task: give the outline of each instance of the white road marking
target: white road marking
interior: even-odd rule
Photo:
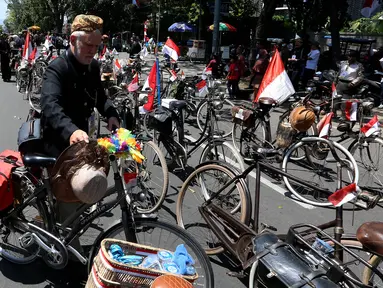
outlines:
[[[291,192],[273,183],[269,180],[264,177],[261,176],[261,183],[267,186],[273,190],[284,196],[288,198],[297,204],[306,209],[307,209],[311,210],[317,208],[314,206],[309,204],[303,203],[300,201],[293,199],[286,195]],[[186,135],[185,134],[185,138],[189,139],[190,141],[194,142],[198,139],[193,138],[192,136]],[[256,173],[254,172],[250,172],[249,174],[252,178],[256,179]],[[201,144],[201,147],[204,148],[206,147],[206,144]],[[237,164],[231,163],[230,164],[235,166],[239,168]]]

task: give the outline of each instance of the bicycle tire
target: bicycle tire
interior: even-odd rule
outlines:
[[[283,175],[284,182],[289,191],[293,194],[300,200],[307,204],[321,207],[325,207],[334,206],[330,201],[324,202],[320,202],[308,200],[295,190],[290,182],[290,179]],[[345,155],[347,156],[348,160],[352,165],[354,173],[352,182],[357,184],[359,179],[359,173],[358,168],[356,162],[354,158],[349,151],[340,144],[332,141],[333,146],[341,151]],[[284,155],[283,160],[281,165],[282,171],[287,173],[286,168],[289,158],[295,149],[299,149],[303,145],[308,142],[299,141],[290,146]],[[323,138],[315,137],[307,137],[304,139],[311,138],[311,142],[316,142],[314,143],[323,142],[327,143]]]
[[[166,197],[168,189],[169,183],[169,175],[168,168],[165,157],[164,156],[157,144],[152,141],[149,141],[144,143],[145,147],[147,145],[153,149],[160,162],[162,170],[163,175],[164,175],[162,191],[159,199],[157,203],[150,209],[142,209],[141,207],[137,207],[137,211],[142,214],[146,213],[148,214],[153,213],[159,210],[161,207]]]
[[[182,205],[185,195],[188,190],[189,182],[192,182],[195,176],[199,173],[204,171],[213,170],[217,170],[223,172],[232,179],[236,176],[233,170],[231,170],[227,167],[216,164],[210,164],[210,163],[199,167],[194,171],[189,176],[183,184],[179,192],[176,205],[176,209],[177,223],[180,227],[185,228],[182,213]],[[239,221],[247,225],[249,224],[251,213],[251,200],[246,192],[246,188],[243,188],[241,182],[237,182],[236,185],[238,191],[239,191],[241,207],[242,209]],[[215,248],[208,248],[204,251],[209,255],[215,255],[224,252],[224,248],[220,246],[216,246]]]
[[[4,248],[0,246],[0,254],[2,258],[12,263],[20,265],[26,265],[31,263],[35,261],[39,256],[40,249],[38,246],[38,249],[34,255],[32,255],[26,259],[16,258],[6,253]],[[41,202],[37,201],[38,202],[35,202],[37,206],[36,208],[40,216],[42,213],[42,217],[41,217],[44,222],[43,224],[46,225],[47,218],[48,212],[47,207],[43,204]],[[29,205],[24,208],[24,209],[28,207],[29,207]],[[24,233],[28,231],[23,231]]]
[[[205,122],[202,123],[199,115],[202,114],[202,109],[208,104],[207,100],[202,100],[199,104],[197,110],[196,118],[198,127],[201,132],[203,132],[205,126]],[[230,136],[232,132],[232,130],[231,129],[227,129],[230,131],[225,134],[221,135],[212,135],[216,138],[225,138]],[[226,99],[224,99],[223,102],[228,104],[232,107],[235,105],[230,101]],[[216,123],[220,123],[216,120],[218,119],[214,119]],[[207,135],[208,131],[205,131],[205,135]]]
[[[378,143],[383,149],[383,139],[380,137],[368,137],[364,139],[364,143],[360,143],[359,139],[354,140],[351,144],[348,149],[353,156],[354,156],[359,147],[363,147],[366,148],[365,143],[368,143],[368,145],[373,142]],[[376,173],[380,170],[378,166],[378,170],[374,169],[366,170],[367,173],[362,173],[364,174],[360,176],[360,179],[366,180],[366,174],[368,174],[371,178],[371,174],[373,174],[374,172],[375,176],[376,177],[372,176],[375,180],[372,182],[376,183],[381,177],[380,175],[376,175],[375,172]],[[358,164],[361,162],[361,165],[357,165],[360,167],[359,170],[360,175],[361,174],[361,168],[366,168],[365,167],[364,165],[369,165],[374,163],[368,163],[369,160],[366,160],[360,159],[360,161],[356,160]],[[383,189],[382,185],[381,187],[373,188],[368,187],[368,188],[380,191]],[[364,184],[358,183],[362,191],[365,186]],[[367,181],[368,184],[371,181]],[[376,161],[379,162],[379,159]],[[377,165],[372,165],[375,166]]]
[[[152,219],[139,219],[134,222],[136,228],[142,227],[153,228],[157,227],[168,231],[176,235],[185,242],[188,247],[192,249],[193,253],[197,256],[198,261],[201,266],[206,273],[202,278],[206,279],[205,282],[206,283],[205,287],[214,288],[214,273],[209,259],[204,250],[195,239],[189,235],[186,231],[175,225],[168,223]],[[113,238],[113,234],[118,230],[125,231],[121,220],[102,234],[96,241],[92,250],[89,256],[88,268],[88,272],[90,273],[94,257],[97,255],[102,240],[106,238]]]
[[[373,277],[373,271],[371,270],[367,267],[365,267],[362,277],[363,284],[368,285],[369,285],[370,281]],[[377,255],[374,255],[370,258],[369,263],[370,265],[376,268],[377,268],[382,261],[382,259],[381,257]],[[382,280],[383,282],[383,279]]]
[[[242,157],[238,151],[229,143],[221,140],[216,139],[211,142],[213,142],[213,146],[226,146],[232,152],[234,157],[238,164],[239,165],[232,165],[242,173],[245,169],[245,164]],[[199,162],[200,164],[206,162],[210,160],[214,160],[223,161],[231,165],[233,164],[228,162],[224,160],[226,159],[220,160],[222,159],[208,159],[209,147],[208,143],[204,148],[201,154],[201,156]]]
[[[232,134],[232,141],[234,146],[236,150],[240,152],[240,143],[237,142],[237,138],[240,142],[240,138],[243,130],[241,125],[237,124],[238,123],[233,123]],[[255,120],[254,127],[248,128],[245,129],[252,129],[256,127],[258,121],[261,126],[262,132],[260,132],[264,135],[262,135],[262,139],[259,139],[265,142],[266,142],[266,131],[264,122],[258,118]],[[240,132],[239,138],[238,139],[237,136],[237,132],[236,132],[238,127],[241,129]],[[251,159],[250,159],[248,160],[253,160]]]

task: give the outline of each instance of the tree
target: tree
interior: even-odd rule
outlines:
[[[349,32],[360,33],[379,34],[383,33],[383,12],[381,12],[370,18],[361,18],[348,23],[348,27],[345,28],[345,31]]]
[[[272,18],[278,5],[279,4],[283,3],[283,0],[266,0],[264,1],[263,2],[263,7],[261,10],[257,24],[256,33],[256,39],[262,40],[266,39],[272,22]],[[256,2],[259,4],[260,0]]]

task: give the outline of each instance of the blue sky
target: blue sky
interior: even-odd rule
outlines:
[[[0,0],[0,19],[4,19],[3,20],[7,17],[6,16],[7,5],[4,0]]]

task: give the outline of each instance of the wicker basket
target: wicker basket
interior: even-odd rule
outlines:
[[[157,252],[164,249],[156,248],[114,239],[103,239],[100,250],[93,264],[92,272],[89,276],[88,282],[86,287],[104,287],[99,284],[102,283],[108,287],[149,287],[156,278],[162,275],[170,275],[181,276],[157,270],[138,267],[125,264],[115,261],[110,257],[108,252],[109,248],[112,244],[118,244],[123,250],[125,254],[133,254],[145,256],[152,254],[157,254]],[[190,282],[194,282],[198,278],[198,274],[191,276],[183,276],[181,277]]]

